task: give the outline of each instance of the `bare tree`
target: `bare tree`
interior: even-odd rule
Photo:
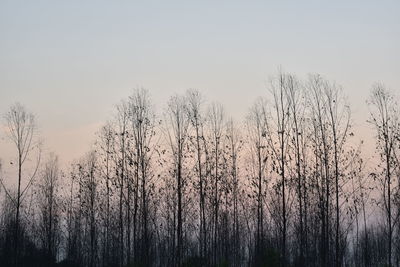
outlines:
[[[231,187],[233,201],[233,209],[232,214],[233,220],[232,239],[231,246],[233,246],[231,252],[233,255],[233,259],[232,266],[240,266],[241,250],[240,225],[239,203],[240,197],[239,164],[239,153],[242,149],[243,143],[241,139],[240,133],[233,121],[233,118],[227,122],[227,141],[229,149],[228,150],[230,162],[230,174],[231,178],[229,183]]]
[[[224,124],[224,113],[222,105],[214,103],[210,107],[208,113],[208,117],[210,140],[211,146],[210,150],[212,154],[212,158],[213,162],[211,168],[212,172],[211,174],[212,184],[211,182],[212,190],[212,201],[211,201],[213,208],[213,225],[212,223],[213,231],[213,264],[217,264],[218,259],[219,239],[219,222],[220,200],[220,181],[222,177],[220,167],[222,155],[223,138]]]
[[[344,99],[341,95],[341,89],[333,84],[325,88],[325,92],[330,126],[333,142],[334,166],[335,195],[336,207],[335,206],[336,212],[335,224],[336,228],[335,235],[335,264],[337,267],[342,265],[342,254],[340,250],[340,235],[341,237],[340,228],[340,210],[341,210],[339,202],[340,181],[340,177],[343,177],[343,170],[340,169],[340,159],[344,150],[344,146],[347,139],[350,127],[350,108],[344,103]]]
[[[149,251],[149,198],[152,184],[151,181],[151,164],[150,160],[153,153],[155,144],[153,138],[155,135],[155,118],[147,91],[143,90],[136,90],[130,98],[129,101],[129,106],[135,153],[133,161],[136,168],[136,177],[137,183],[140,179],[140,188],[142,227],[142,235],[141,239],[142,245],[142,254],[137,256],[143,260],[141,260],[143,265],[147,266],[150,264]],[[139,183],[135,186],[139,188]]]
[[[280,179],[277,183],[279,189],[280,201],[280,217],[278,223],[280,226],[281,260],[284,267],[286,265],[288,218],[287,202],[289,197],[287,185],[287,176],[286,172],[288,156],[291,121],[290,114],[291,103],[288,97],[288,86],[292,78],[292,75],[281,72],[276,78],[271,80],[272,108],[266,119],[266,134],[267,142],[272,154],[273,162],[276,166],[276,171],[280,177]]]
[[[37,184],[37,195],[39,202],[40,219],[39,222],[39,231],[43,249],[46,253],[49,263],[55,262],[57,257],[60,234],[60,203],[59,197],[60,173],[58,161],[58,157],[53,154],[50,154],[49,158],[45,164],[39,180]]]
[[[84,201],[87,219],[90,243],[89,241],[89,257],[88,266],[94,267],[97,260],[97,226],[98,202],[97,192],[98,188],[97,167],[97,157],[96,153],[92,150],[87,156],[85,164],[86,170],[85,170],[83,179],[80,181],[84,184],[82,187],[84,191]]]
[[[313,139],[315,155],[315,175],[316,179],[315,184],[318,191],[320,217],[321,221],[320,248],[321,264],[326,265],[330,262],[330,258],[331,226],[330,214],[331,206],[331,167],[330,163],[331,159],[331,149],[329,139],[329,127],[328,129],[329,120],[327,112],[326,101],[324,97],[324,89],[328,86],[325,80],[320,75],[311,75],[308,86],[310,97],[309,99],[311,107],[313,131]]]
[[[264,221],[265,217],[264,210],[265,196],[267,189],[267,179],[265,175],[267,169],[268,157],[268,152],[267,147],[265,117],[266,119],[266,104],[264,100],[260,98],[256,102],[251,109],[247,119],[248,139],[250,151],[251,163],[251,184],[255,189],[255,196],[257,204],[257,219],[255,252],[256,254],[256,265],[260,256],[264,248]]]
[[[177,245],[176,250],[175,265],[181,266],[183,254],[183,201],[184,184],[183,170],[184,156],[186,143],[187,143],[190,121],[187,115],[187,109],[186,98],[182,96],[174,96],[168,101],[167,120],[166,130],[168,142],[173,155],[174,173],[176,180],[177,215],[176,242]]]
[[[128,262],[130,259],[130,209],[131,208],[130,197],[131,188],[129,184],[127,186],[127,164],[128,142],[129,110],[128,106],[126,101],[122,101],[117,107],[117,122],[116,137],[116,155],[115,159],[116,163],[116,177],[118,181],[119,195],[119,251],[120,255],[119,260],[119,264],[120,266],[124,265],[125,260],[124,259],[125,252],[124,247],[125,241],[124,236],[124,204],[126,204],[127,211],[125,212],[127,216],[127,235],[128,239],[127,244],[127,249],[126,253]],[[126,196],[124,192],[126,187],[128,191]]]
[[[395,215],[395,211],[392,206],[394,200],[393,198],[398,189],[393,180],[396,169],[395,153],[394,153],[399,141],[398,136],[400,129],[400,115],[398,107],[392,94],[387,90],[383,84],[375,84],[373,87],[370,99],[371,113],[371,119],[370,121],[375,128],[377,133],[377,147],[383,164],[382,168],[384,173],[381,179],[383,187],[383,206],[386,214],[387,252],[387,262],[388,266],[392,266],[392,255],[393,235],[394,227],[397,222],[398,216]]]
[[[103,178],[101,179],[105,180],[105,213],[103,217],[104,224],[103,229],[103,257],[102,261],[104,266],[109,266],[111,242],[110,238],[112,233],[111,224],[112,217],[111,212],[112,190],[113,192],[112,177],[112,160],[115,142],[114,135],[114,130],[111,123],[107,123],[106,125],[101,128],[98,144],[99,151],[98,154],[102,156],[103,164],[99,164],[99,170]]]
[[[207,255],[207,241],[206,208],[205,195],[206,175],[203,169],[203,155],[204,151],[203,147],[205,137],[203,131],[204,124],[204,120],[202,112],[202,97],[199,91],[195,90],[191,90],[187,91],[189,119],[190,117],[191,124],[195,131],[194,144],[196,152],[196,157],[197,163],[196,170],[198,175],[199,195],[199,210],[200,218],[199,235],[200,257],[205,258]]]
[[[307,210],[306,177],[305,173],[306,163],[306,153],[307,134],[305,130],[306,126],[306,113],[307,109],[303,87],[296,77],[292,76],[288,76],[287,96],[291,104],[290,107],[290,111],[293,122],[292,127],[292,133],[291,144],[293,148],[295,167],[294,167],[296,190],[298,206],[298,238],[299,260],[299,266],[304,266],[305,262],[305,257],[307,253]]]
[[[341,87],[332,82],[327,81],[319,75],[311,75],[307,85],[308,89],[311,118],[313,132],[312,141],[312,150],[315,157],[314,168],[314,184],[317,190],[321,223],[319,225],[321,230],[320,237],[321,264],[327,264],[331,262],[338,266],[344,265],[344,240],[348,232],[348,225],[352,224],[353,218],[349,214],[352,207],[348,203],[348,199],[351,198],[351,191],[347,185],[351,179],[351,164],[358,159],[358,154],[348,142],[349,137],[355,135],[351,132],[350,115],[350,109],[345,100]],[[347,219],[347,225],[343,214],[349,215]]]
[[[2,183],[5,190],[10,198],[11,197],[16,209],[15,216],[14,245],[14,254],[15,259],[14,262],[15,266],[18,266],[20,231],[20,221],[21,205],[24,195],[32,184],[40,164],[40,148],[36,132],[36,125],[34,115],[26,110],[21,104],[17,103],[11,107],[9,111],[5,114],[5,118],[8,129],[8,134],[9,138],[13,143],[17,151],[17,169],[18,173],[17,180],[17,193],[15,198],[12,197],[4,185],[4,183]],[[33,166],[33,170],[31,174],[23,174],[25,164],[35,151],[37,154],[37,159]],[[23,179],[27,180],[25,184],[23,184]]]

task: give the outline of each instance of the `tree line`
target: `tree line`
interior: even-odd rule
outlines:
[[[0,261],[7,266],[306,266],[400,266],[400,109],[395,95],[379,83],[374,84],[367,102],[370,113],[368,123],[374,131],[375,147],[372,159],[362,153],[364,147],[353,126],[350,106],[341,86],[317,74],[313,74],[303,80],[290,73],[280,72],[271,78],[265,96],[259,97],[249,109],[244,122],[236,121],[226,114],[221,104],[207,102],[199,90],[192,90],[172,96],[161,114],[156,114],[148,90],[138,89],[116,106],[113,116],[97,133],[96,141],[91,150],[62,171],[56,154],[43,154],[34,116],[20,104],[12,105],[3,118],[5,135],[16,152],[11,162],[0,161],[1,200],[0,217]]]

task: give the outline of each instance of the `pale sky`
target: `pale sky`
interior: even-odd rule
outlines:
[[[79,157],[88,150],[94,139],[94,133],[105,121],[111,118],[115,103],[129,95],[133,88],[142,87],[149,89],[160,113],[163,105],[172,94],[182,92],[189,88],[197,88],[211,101],[218,101],[224,104],[228,113],[240,121],[257,96],[265,95],[268,77],[275,74],[280,66],[286,71],[294,73],[304,79],[308,73],[319,73],[343,86],[352,109],[353,119],[361,130],[368,129],[366,101],[373,81],[382,81],[393,91],[400,92],[400,1],[156,1],[10,1],[0,0],[0,113],[4,114],[13,103],[20,102],[35,114],[47,149],[56,152],[64,163]],[[4,135],[0,132],[0,158],[4,149]]]

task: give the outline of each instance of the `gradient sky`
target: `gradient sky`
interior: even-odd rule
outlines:
[[[81,156],[89,148],[95,132],[111,115],[116,103],[129,95],[134,87],[148,88],[159,112],[170,95],[192,88],[200,89],[210,101],[216,100],[224,104],[228,113],[241,120],[256,97],[265,94],[268,76],[276,74],[279,66],[304,78],[309,73],[317,72],[343,86],[352,108],[353,118],[361,132],[368,129],[366,101],[373,81],[381,81],[394,91],[400,92],[400,1],[158,1],[0,1],[0,114],[4,113],[15,102],[20,102],[36,115],[47,149],[60,155],[62,163]],[[0,157],[5,148],[3,134],[0,143]]]

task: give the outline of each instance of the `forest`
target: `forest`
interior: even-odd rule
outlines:
[[[357,133],[344,87],[316,73],[300,79],[294,74],[281,71],[270,78],[264,95],[256,97],[245,118],[232,118],[219,103],[206,101],[200,90],[191,89],[182,94],[172,95],[157,114],[149,90],[139,88],[115,105],[114,112],[98,131],[92,149],[64,168],[57,157],[63,152],[44,153],[36,118],[23,104],[15,103],[1,117],[1,136],[14,148],[12,156],[0,152],[0,266],[127,266],[300,266],[400,266],[400,110],[398,96],[382,83],[372,84],[366,104],[370,113],[368,121],[363,122],[373,131],[373,155],[366,156],[364,143]]]

